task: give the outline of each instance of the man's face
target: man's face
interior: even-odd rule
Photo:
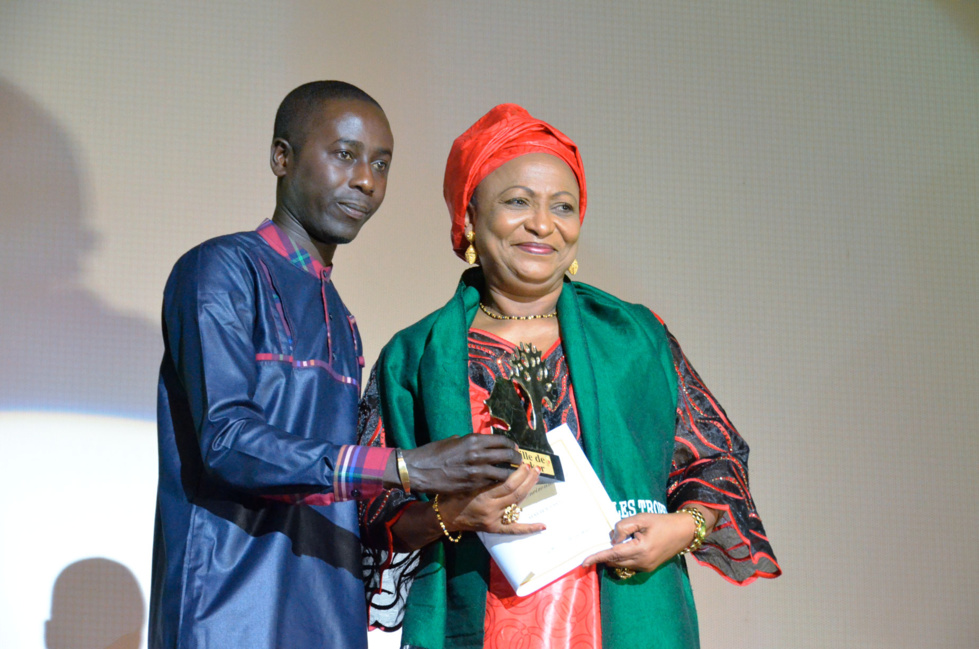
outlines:
[[[280,206],[306,233],[313,241],[326,244],[350,243],[383,201],[393,148],[393,137],[383,111],[368,102],[356,100],[323,101],[315,113],[308,118],[304,137],[295,149],[284,150],[278,145],[281,154],[277,168],[277,144],[273,143],[273,169],[282,181],[279,199]]]

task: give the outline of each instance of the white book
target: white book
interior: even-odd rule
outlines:
[[[537,485],[521,503],[520,523],[544,523],[547,527],[543,532],[517,536],[482,532],[478,535],[518,596],[529,595],[575,569],[591,554],[611,548],[610,533],[621,517],[567,425],[563,425],[547,433],[547,439],[554,453],[559,456],[564,473],[565,482]]]

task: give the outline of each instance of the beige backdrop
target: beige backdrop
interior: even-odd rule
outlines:
[[[274,181],[266,161],[275,107],[288,90],[309,79],[342,78],[363,87],[385,107],[397,140],[387,200],[358,240],[338,253],[335,281],[361,324],[370,363],[387,337],[445,302],[463,266],[451,253],[440,185],[451,139],[497,102],[514,101],[567,132],[581,146],[590,188],[578,278],[654,308],[665,320],[751,445],[752,488],[785,575],[744,588],[729,585],[706,568],[692,568],[704,647],[975,647],[979,643],[976,479],[979,238],[979,12],[975,2],[930,0],[850,1],[431,3],[93,0],[85,3],[2,0],[0,4],[0,350],[0,411],[91,413],[136,421],[153,418],[160,296],[170,266],[182,252],[209,236],[255,227],[274,207]],[[22,603],[10,571],[51,561],[44,551],[0,560],[0,589],[14,605],[0,608],[0,646],[41,646],[38,625],[14,636],[18,619],[51,617],[53,578],[66,564],[24,575],[45,594],[39,612]],[[37,520],[59,518],[36,492],[47,485],[26,485],[3,500],[41,500],[18,521],[0,512],[2,536],[31,538]],[[148,499],[134,516],[147,560],[130,568],[145,593],[154,502]],[[0,417],[0,471],[25,462],[7,444],[32,433]],[[117,445],[92,438],[101,458],[127,465]],[[78,475],[51,487],[61,493],[90,479],[83,466]],[[57,545],[71,547],[74,530],[54,528]],[[145,421],[131,433],[153,444]]]

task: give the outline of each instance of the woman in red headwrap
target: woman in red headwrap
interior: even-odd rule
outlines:
[[[455,141],[448,159],[444,184],[454,251],[474,267],[464,273],[455,295],[443,308],[396,335],[382,351],[361,405],[361,443],[407,448],[455,435],[491,432],[492,419],[485,404],[497,379],[513,375],[511,356],[521,342],[536,345],[557,389],[541,412],[546,430],[568,424],[623,518],[614,528],[612,549],[587,557],[582,566],[526,597],[517,597],[472,531],[519,534],[539,531],[543,525],[517,523],[514,508],[536,484],[538,472],[524,464],[503,483],[475,493],[421,500],[410,493],[410,475],[402,475],[403,486],[361,506],[362,537],[367,548],[368,590],[374,625],[391,629],[403,624],[403,647],[658,647],[676,649],[699,646],[696,615],[683,556],[688,553],[739,585],[781,574],[748,490],[746,445],[662,323],[651,311],[570,279],[577,269],[576,251],[588,199],[579,149],[567,136],[513,104],[496,106]]]

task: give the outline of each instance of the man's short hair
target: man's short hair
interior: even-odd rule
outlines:
[[[288,142],[295,152],[305,140],[307,121],[324,102],[339,100],[359,100],[372,104],[383,112],[379,103],[367,93],[352,84],[336,80],[308,82],[294,89],[283,99],[277,111],[274,126],[273,140],[280,138]]]

